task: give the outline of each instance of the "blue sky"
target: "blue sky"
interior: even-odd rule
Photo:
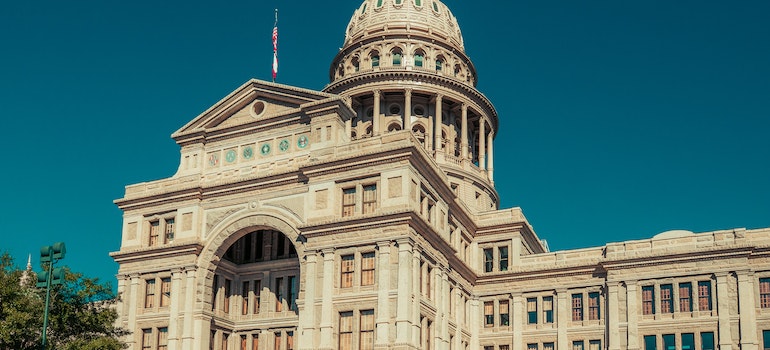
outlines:
[[[445,0],[460,22],[468,52],[479,73],[479,88],[497,106],[501,128],[496,139],[496,184],[504,207],[520,206],[540,237],[548,240],[552,250],[601,245],[605,242],[647,238],[669,229],[703,230],[770,227],[770,23],[770,1],[597,1],[537,0],[488,2]],[[179,149],[169,135],[250,78],[270,79],[273,8],[280,8],[279,82],[321,90],[328,81],[328,66],[344,39],[344,29],[359,1],[287,1],[265,0],[242,2],[84,0],[75,2],[46,1],[5,3],[0,15],[0,110],[4,127],[0,147],[6,154],[0,177],[2,185],[0,251],[9,251],[21,265],[31,252],[36,268],[40,246],[62,240],[68,245],[66,263],[75,270],[112,282],[118,267],[107,254],[120,248],[121,213],[111,201],[123,195],[124,185],[172,176],[177,167]]]

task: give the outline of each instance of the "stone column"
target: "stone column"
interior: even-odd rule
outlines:
[[[467,115],[468,107],[466,103],[462,103],[461,108],[462,121],[461,126],[461,156],[463,160],[469,159],[468,148],[468,117]]]
[[[607,282],[608,291],[607,306],[607,314],[608,316],[606,322],[608,326],[608,350],[618,350],[621,348],[620,341],[620,332],[619,325],[620,321],[619,312],[619,299],[618,295],[619,291],[619,282]]]
[[[566,289],[557,289],[557,339],[556,349],[568,349],[572,348],[568,345],[567,330],[571,317],[569,310],[569,306],[568,293]]]
[[[718,315],[718,330],[719,350],[732,350],[732,341],[730,321],[731,317],[730,313],[729,304],[731,299],[729,293],[728,279],[729,277],[727,273],[716,273],[717,294],[716,307]]]
[[[375,346],[388,348],[388,340],[390,332],[390,303],[389,299],[390,285],[390,241],[377,241],[378,257],[377,261],[378,287],[377,316],[376,323],[376,335]]]
[[[479,138],[478,136],[479,144],[479,168],[482,170],[486,170],[486,147],[485,143],[486,139],[485,134],[486,134],[485,127],[485,121],[483,117],[480,117],[479,122]]]
[[[171,350],[181,349],[179,342],[180,339],[178,322],[180,317],[180,309],[184,304],[183,296],[181,292],[182,269],[178,268],[172,269],[171,284],[171,293],[170,298],[171,304],[169,310],[170,315],[168,329],[168,349]]]
[[[411,324],[410,319],[412,287],[414,268],[413,270],[412,244],[409,239],[401,239],[397,241],[399,250],[398,263],[398,286],[397,307],[396,324],[397,332],[396,343],[401,344],[407,344],[410,342]]]
[[[440,349],[449,349],[449,329],[448,325],[449,321],[449,308],[450,296],[448,276],[448,270],[441,268],[441,276],[438,277],[439,284],[437,284],[436,303],[437,308],[441,311],[440,313],[439,326],[436,328],[441,331],[438,335],[436,345],[441,344]],[[442,341],[439,344],[438,340]]]
[[[317,251],[306,251],[304,302],[304,309],[299,315],[299,323],[302,330],[298,340],[303,349],[313,349],[317,346],[315,343],[317,329],[315,311],[316,284],[317,268],[316,270],[317,256]]]
[[[740,350],[758,350],[756,314],[756,309],[754,293],[754,274],[750,271],[737,271],[738,285],[738,289],[740,333]]]
[[[381,132],[380,117],[380,104],[381,94],[380,90],[376,90],[373,92],[374,100],[372,121],[373,131],[373,135],[377,135]]]
[[[404,93],[405,93],[404,113],[403,114],[402,129],[411,131],[412,127],[411,119],[412,113],[412,104],[411,106],[412,88],[407,88]]]
[[[185,348],[185,350],[189,349],[198,350],[206,350],[210,348],[210,344],[216,340],[211,338],[211,316],[199,316],[194,319],[193,324],[194,329],[192,331],[193,334],[197,334],[198,338],[196,341],[192,342],[192,348]]]
[[[474,296],[472,300],[470,300],[470,323],[468,328],[471,332],[470,343],[470,349],[480,349],[479,337],[479,333],[483,326],[481,324],[480,319],[480,303],[477,297]]]
[[[139,285],[141,280],[139,274],[129,274],[130,282],[130,292],[127,298],[128,310],[128,329],[133,330],[137,330],[136,320],[137,308],[142,307],[141,302],[139,298]],[[133,345],[135,344],[136,336],[127,337],[127,344],[129,349],[135,348]]]
[[[416,245],[413,249],[412,263],[413,265],[413,282],[412,313],[412,344],[419,347],[420,343],[421,326],[420,323],[420,307],[421,291],[420,276],[422,272],[420,269],[421,252]]]
[[[434,148],[437,153],[442,150],[442,139],[441,137],[442,133],[442,124],[443,126],[442,117],[442,102],[443,96],[440,94],[438,94],[435,99],[434,134]]]
[[[454,314],[456,327],[454,337],[454,344],[450,344],[450,347],[454,346],[454,349],[462,349],[461,346],[462,335],[461,331],[464,320],[464,305],[462,302],[462,289],[459,285],[455,285],[454,294],[455,294],[454,303],[454,308],[455,312]]]
[[[626,301],[627,299],[627,321],[628,325],[627,330],[627,342],[628,350],[639,350],[638,317],[637,313],[639,305],[637,297],[638,295],[637,281],[631,280],[626,282],[627,294]]]
[[[488,150],[487,169],[488,177],[491,182],[493,182],[493,146],[494,132],[490,131],[487,137],[488,138],[487,143]]]
[[[524,325],[523,302],[525,302],[520,293],[513,293],[511,296],[512,300],[511,301],[512,310],[511,319],[511,324],[513,329],[512,350],[523,350],[523,332],[522,332]]]
[[[323,264],[322,297],[322,307],[320,328],[321,334],[321,341],[320,348],[325,349],[330,349],[334,348],[333,341],[333,314],[332,299],[334,288],[334,262],[335,254],[333,248],[327,248],[322,251],[324,261]]]
[[[196,295],[195,288],[195,278],[196,266],[188,266],[184,269],[186,276],[186,291],[185,296],[186,302],[184,303],[185,307],[183,319],[182,344],[181,349],[191,349],[194,337],[193,332],[193,308],[196,303],[195,296]]]
[[[126,323],[126,317],[127,313],[125,307],[131,304],[126,303],[125,299],[129,297],[126,290],[126,286],[128,278],[128,276],[124,274],[118,274],[117,277],[118,282],[117,293],[116,309],[120,317],[117,321],[120,326],[125,327]]]

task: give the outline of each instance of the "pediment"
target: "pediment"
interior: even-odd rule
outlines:
[[[336,95],[253,79],[243,85],[218,102],[175,132],[171,137],[180,142],[190,136],[225,129],[236,128],[241,125],[250,125],[263,120],[274,119],[283,115],[292,115],[301,112],[303,105],[316,103],[329,99],[340,99]]]

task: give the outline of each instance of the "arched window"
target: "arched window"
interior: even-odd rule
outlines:
[[[435,63],[436,70],[437,72],[441,72],[443,67],[444,61],[444,60],[443,56],[438,56]]]
[[[358,57],[354,57],[351,62],[352,66],[353,66],[354,72],[358,72],[360,69],[360,63]]]
[[[401,5],[402,4],[402,0],[395,0],[395,4],[397,5]]]
[[[458,63],[456,66],[455,64],[454,71],[454,76],[456,77],[460,73],[461,69],[460,65]]]
[[[421,7],[421,0],[414,0],[415,7],[416,6]]]
[[[414,63],[416,67],[423,67],[424,55],[425,54],[421,51],[416,51],[414,57]]]
[[[393,58],[392,63],[394,66],[401,66],[402,56],[401,52],[397,51],[394,51],[392,54]]]
[[[367,3],[365,2],[362,7],[361,12],[362,16],[365,13],[367,5]]]
[[[435,1],[431,4],[433,5],[433,9],[435,12],[439,12],[439,9],[437,3]]]
[[[377,2],[376,7],[378,8],[382,6],[383,2],[383,0],[377,0]]]
[[[397,123],[393,123],[388,126],[388,132],[393,132],[401,130],[401,126]]]
[[[371,58],[372,68],[377,67],[379,67],[380,60],[379,53],[375,51],[371,54]]]
[[[425,144],[425,130],[422,125],[418,124],[415,124],[412,129],[412,131],[415,136],[424,147]]]

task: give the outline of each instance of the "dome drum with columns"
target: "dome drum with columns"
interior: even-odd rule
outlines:
[[[366,0],[357,8],[347,28],[344,45],[330,65],[330,82],[322,92],[258,80],[250,80],[171,135],[180,147],[178,170],[172,177],[127,186],[124,197],[114,201],[124,213],[120,250],[110,254],[118,264],[118,325],[132,332],[125,339],[129,350],[363,350],[368,349],[427,350],[622,350],[668,348],[757,350],[770,318],[770,229],[739,229],[699,233],[672,231],[647,239],[551,253],[518,208],[498,209],[500,199],[494,187],[494,142],[498,129],[498,114],[489,100],[476,89],[476,71],[465,51],[457,20],[442,2],[431,0]]]

